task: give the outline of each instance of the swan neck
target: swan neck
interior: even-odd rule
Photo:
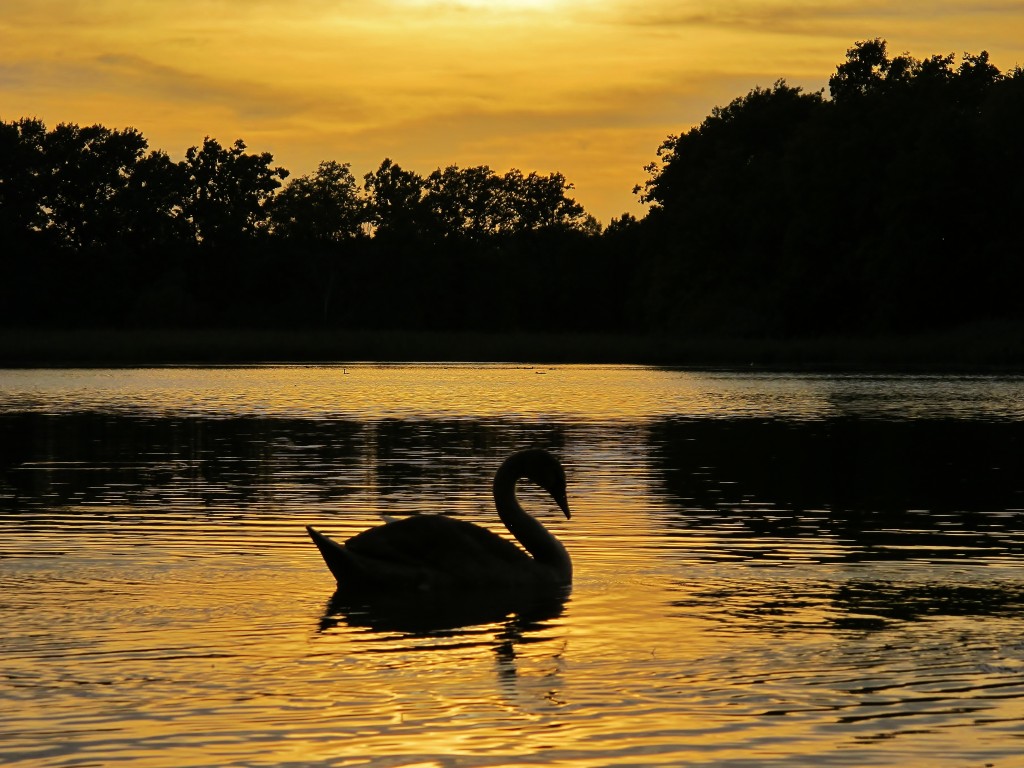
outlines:
[[[523,509],[515,495],[516,481],[525,476],[503,464],[496,474],[494,484],[494,498],[499,517],[507,529],[532,556],[536,562],[549,566],[555,570],[560,580],[567,582],[571,581],[571,561],[563,545],[537,520]]]

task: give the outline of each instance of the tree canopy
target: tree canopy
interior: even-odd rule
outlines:
[[[701,125],[665,141],[638,192],[652,207],[641,239],[645,255],[648,322],[657,327],[736,333],[892,332],[936,328],[997,317],[1020,317],[1020,303],[1012,295],[1022,275],[1015,223],[1024,200],[1020,179],[1024,168],[1022,144],[1012,138],[1024,125],[1024,74],[1018,69],[1004,75],[989,62],[987,53],[965,55],[958,66],[953,55],[918,60],[906,54],[890,58],[883,39],[857,42],[830,80],[830,98],[776,82],[770,89],[757,88],[712,113]]]

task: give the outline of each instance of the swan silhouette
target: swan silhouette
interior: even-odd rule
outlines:
[[[529,589],[570,586],[572,579],[572,563],[564,546],[538,521],[521,508],[515,494],[517,480],[527,478],[546,490],[569,519],[565,473],[559,460],[543,449],[530,449],[512,454],[498,467],[492,488],[499,518],[527,552],[506,539],[480,526],[447,516],[430,514],[416,515],[368,529],[340,544],[307,525],[307,529],[341,589],[368,590],[429,590],[494,588]]]

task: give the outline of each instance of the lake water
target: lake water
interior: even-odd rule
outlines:
[[[1024,744],[1024,378],[783,375],[586,366],[357,365],[336,367],[0,371],[0,764],[15,766],[654,766],[1021,766]],[[442,511],[498,529],[489,489],[494,470],[507,453],[535,444],[553,450],[566,464],[573,518],[567,522],[541,492],[521,486],[520,498],[567,546],[576,568],[572,596],[547,612],[440,630],[332,601],[335,583],[303,529],[309,523],[340,540],[381,521],[379,516]]]

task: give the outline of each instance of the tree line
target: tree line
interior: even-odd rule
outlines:
[[[241,139],[228,147],[209,137],[175,161],[136,130],[62,124],[50,130],[37,118],[0,122],[0,238],[5,289],[0,321],[7,326],[302,327],[609,331],[738,335],[884,332],[929,329],[983,320],[1024,319],[1016,294],[1022,273],[1018,220],[1024,203],[1024,75],[1018,68],[1004,75],[982,54],[890,57],[884,39],[857,42],[829,80],[829,97],[777,82],[715,108],[699,126],[665,139],[636,194],[650,209],[641,219],[624,214],[603,229],[572,196],[573,187],[562,174],[449,166],[421,176],[388,159],[359,180],[348,163],[324,161],[314,172],[294,178],[267,153],[251,152]]]

